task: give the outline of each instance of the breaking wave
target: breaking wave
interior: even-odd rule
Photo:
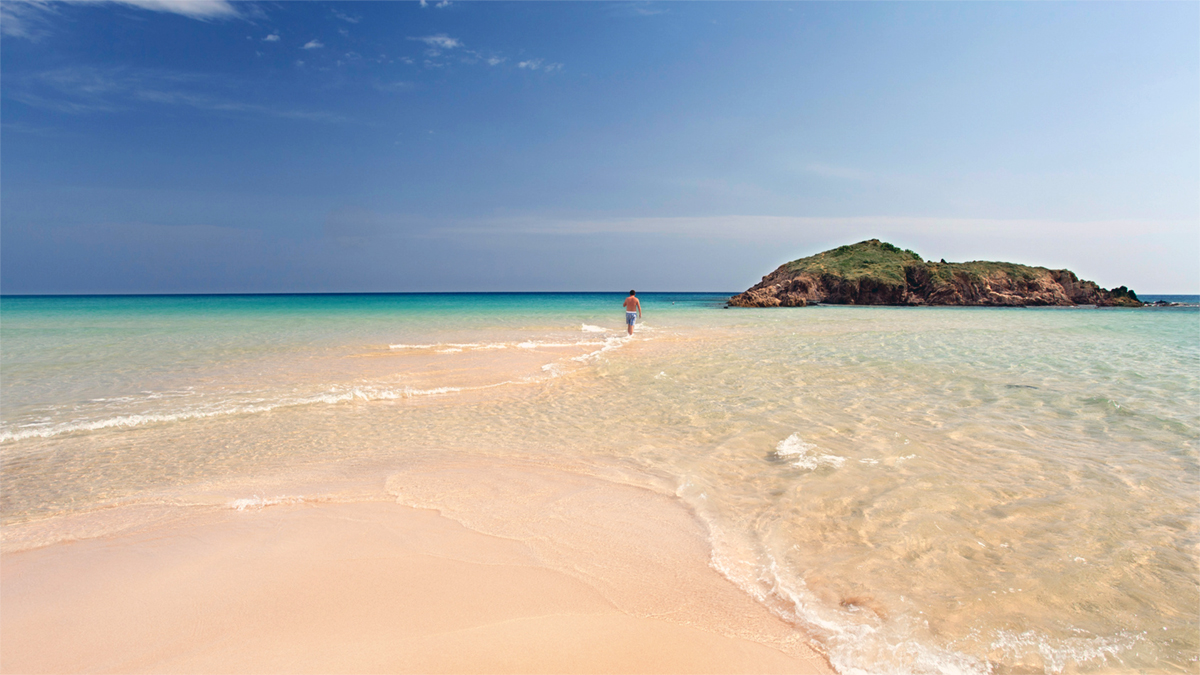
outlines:
[[[131,428],[150,424],[175,422],[233,415],[262,413],[289,407],[319,404],[335,404],[353,401],[397,400],[418,397],[444,395],[463,391],[484,389],[513,384],[520,381],[507,381],[499,383],[469,387],[439,387],[423,389],[408,387],[393,388],[385,387],[359,386],[333,390],[313,396],[290,398],[268,403],[236,404],[166,413],[129,414],[87,421],[74,421],[56,424],[0,430],[0,444],[32,438],[47,438],[77,432],[87,432],[115,428]]]

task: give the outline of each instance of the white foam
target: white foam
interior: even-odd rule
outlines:
[[[999,631],[991,645],[992,649],[1000,651],[1007,657],[1016,661],[1025,654],[1037,653],[1044,662],[1046,672],[1054,674],[1062,673],[1068,665],[1102,662],[1131,648],[1145,637],[1141,634],[1125,633],[1109,636],[1058,638],[1052,638],[1034,631],[1026,631],[1020,634],[1009,631]]]
[[[571,360],[583,363],[598,357],[604,353],[624,346],[631,338],[630,336],[618,337],[607,337],[603,343],[588,343],[601,345],[600,349],[578,356],[572,358]]]
[[[828,605],[807,587],[802,579],[785,572],[772,554],[753,538],[721,526],[722,519],[714,514],[720,510],[699,487],[686,482],[677,489],[677,495],[690,503],[707,527],[712,545],[711,567],[786,621],[802,628],[822,644],[835,671],[842,675],[984,675],[991,672],[990,665],[982,660],[948,649],[922,644],[910,638],[908,630],[894,619],[887,622],[855,608]],[[808,453],[797,437],[785,450]]]
[[[388,347],[393,350],[434,350],[438,353],[455,353],[464,351],[485,350],[505,349],[509,347],[509,344],[501,343],[438,343],[436,344],[392,344]]]
[[[336,404],[354,401],[394,400],[425,396],[437,396],[469,390],[484,389],[511,384],[512,380],[497,383],[472,387],[439,387],[424,389],[408,387],[394,388],[388,387],[357,386],[346,389],[336,389],[307,397],[289,398],[270,403],[260,403],[222,406],[209,409],[196,409],[167,414],[134,414],[89,421],[77,421],[33,428],[24,427],[17,431],[0,430],[0,444],[31,438],[48,438],[68,433],[97,431],[102,429],[136,427],[149,424],[177,422],[222,416],[268,412],[281,408],[317,404]]]
[[[190,411],[171,414],[134,414],[83,422],[62,423],[47,427],[17,431],[0,431],[0,444],[35,437],[45,438],[73,432],[93,431],[111,428],[132,427],[155,423],[170,422],[211,417],[230,414],[265,412],[284,404],[269,404],[257,406],[236,406],[228,408],[204,411]]]
[[[782,457],[794,457],[793,466],[815,471],[818,466],[825,465],[840,468],[845,462],[847,458],[839,456],[826,454],[808,454],[817,447],[805,442],[798,433],[794,433],[776,445],[775,455]]]
[[[517,344],[517,348],[526,349],[549,348],[558,348],[601,345],[605,342],[593,341],[561,342],[550,342],[529,340]]]
[[[244,498],[231,500],[226,506],[237,511],[254,510],[260,510],[267,507],[284,504],[292,504],[303,503],[310,500],[300,496],[283,496],[272,498],[268,498],[257,496],[249,498]]]
[[[584,332],[589,332],[598,333],[607,332],[608,329],[598,326],[591,325],[584,323],[586,324],[582,324],[581,330]]]

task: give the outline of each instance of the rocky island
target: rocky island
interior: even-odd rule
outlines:
[[[1090,305],[1138,307],[1142,306],[1135,293],[1123,286],[1107,291],[1091,281],[1081,280],[1070,270],[1054,270],[1011,263],[978,261],[955,263],[924,261],[917,253],[874,239],[843,246],[784,264],[747,291],[730,298],[727,305],[735,307],[802,307],[813,303],[869,305],[1052,306]]]

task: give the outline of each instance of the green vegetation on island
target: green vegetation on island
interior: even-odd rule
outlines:
[[[877,305],[1068,306],[1077,305],[1116,306],[1142,306],[1135,293],[1123,286],[1110,290],[1103,289],[1093,282],[1081,280],[1072,272],[1003,262],[976,261],[955,263],[925,261],[916,253],[873,238],[785,263],[755,286],[729,300],[729,305],[745,307],[803,306],[813,303]]]

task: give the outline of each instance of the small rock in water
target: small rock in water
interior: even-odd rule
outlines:
[[[1014,388],[1033,389],[1038,389],[1038,387],[1029,385],[1009,384],[1005,384],[1006,388]]]

